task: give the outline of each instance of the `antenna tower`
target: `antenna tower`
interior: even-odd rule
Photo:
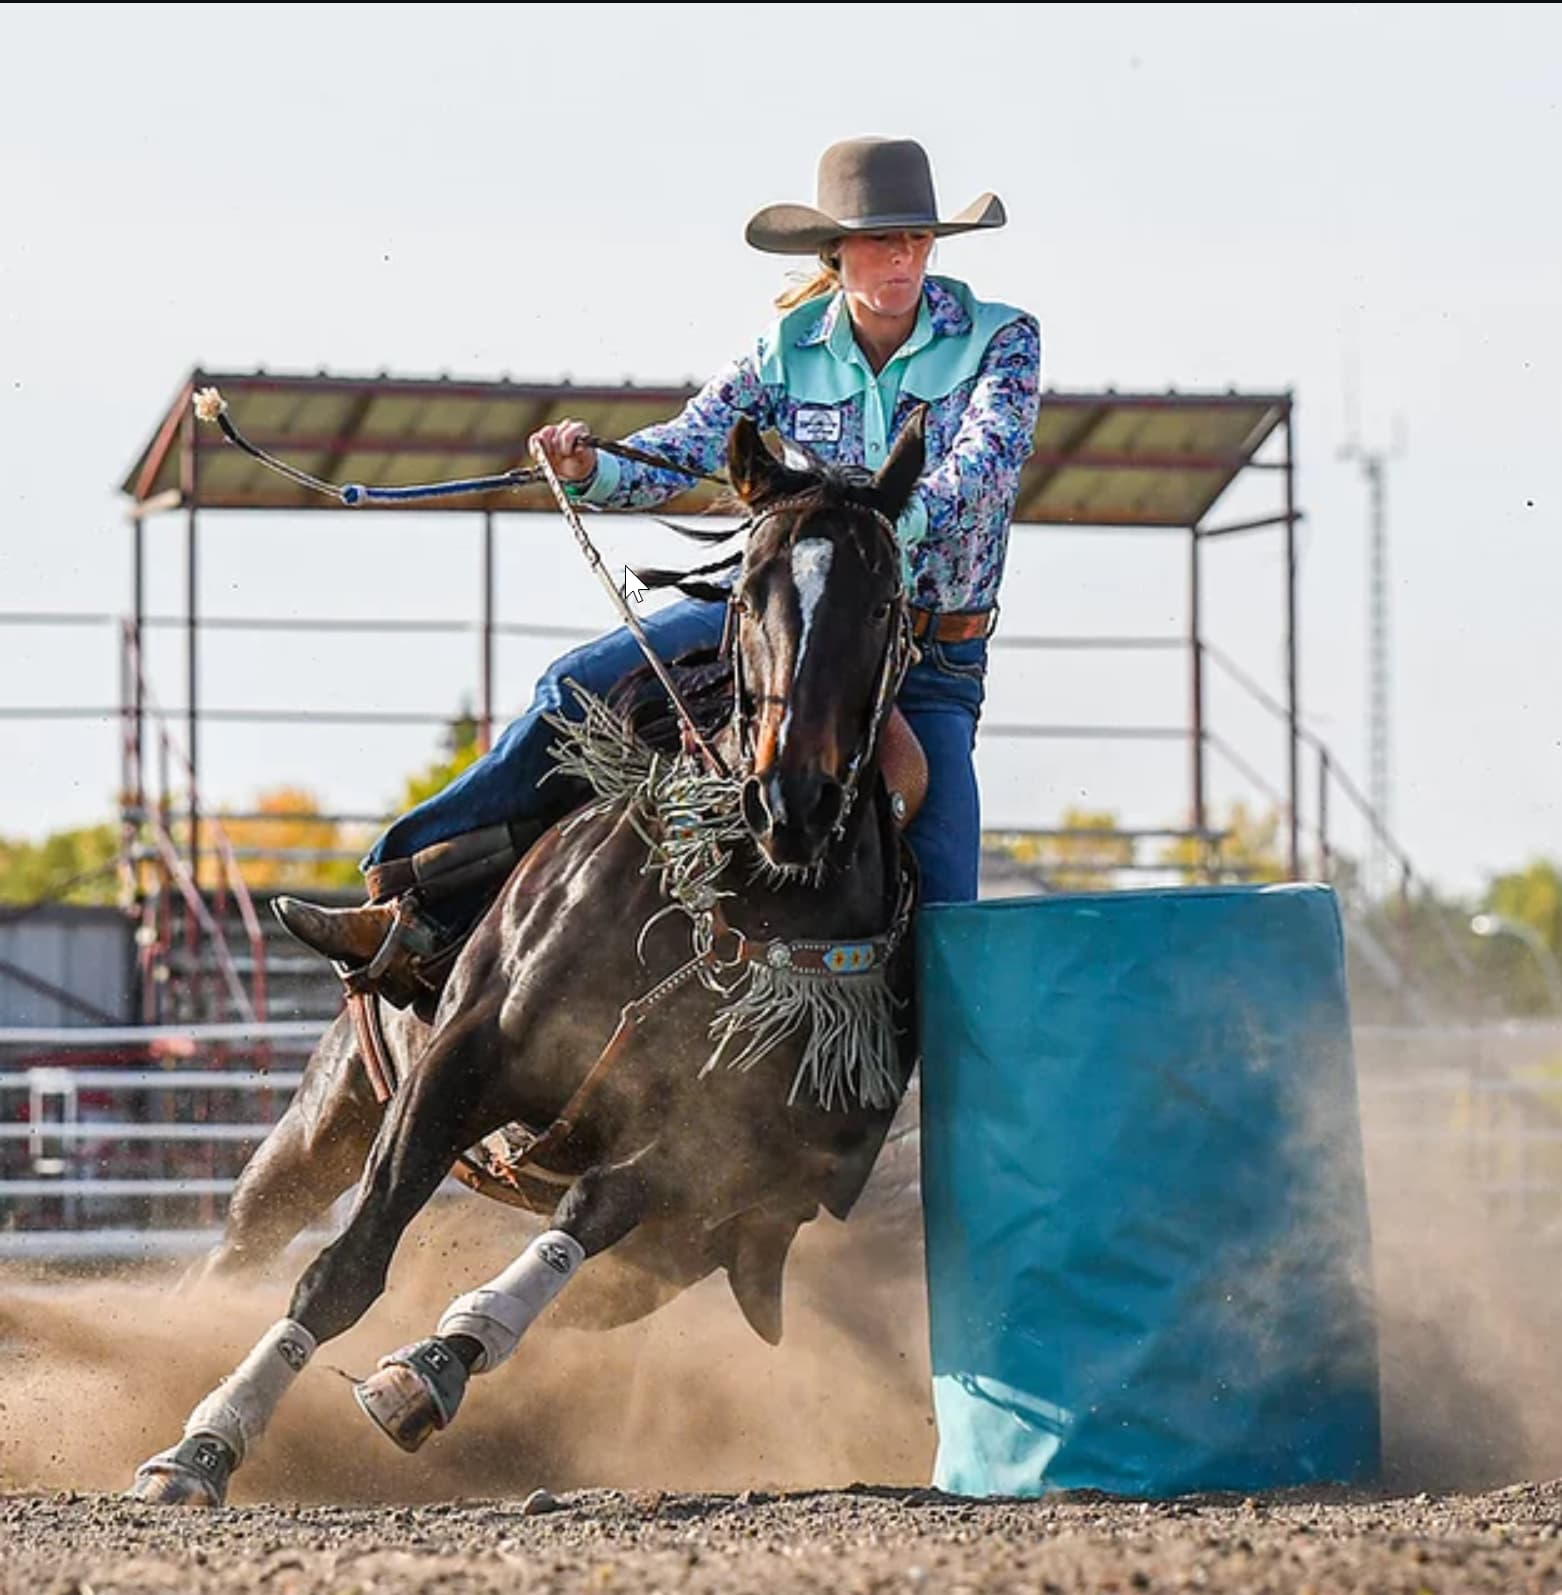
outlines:
[[[1382,896],[1391,888],[1389,856],[1381,836],[1390,830],[1392,806],[1392,726],[1390,622],[1386,498],[1386,466],[1405,452],[1402,422],[1396,416],[1391,449],[1369,449],[1360,444],[1357,419],[1358,383],[1353,350],[1346,381],[1347,440],[1338,457],[1360,464],[1368,489],[1369,509],[1368,544],[1368,627],[1367,676],[1369,800],[1378,822],[1378,830],[1370,837],[1365,862],[1365,883],[1370,897]]]

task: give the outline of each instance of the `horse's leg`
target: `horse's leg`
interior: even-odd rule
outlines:
[[[287,1317],[269,1328],[238,1368],[197,1406],[186,1423],[184,1441],[138,1468],[133,1493],[143,1499],[173,1504],[221,1505],[230,1476],[258,1442],[284,1395],[320,1345],[351,1328],[381,1294],[394,1250],[407,1226],[442,1183],[459,1152],[498,1126],[504,1115],[489,1104],[491,1077],[499,1056],[497,1022],[500,1000],[495,995],[454,1016],[442,1027],[386,1113],[347,1225],[305,1271],[295,1288]]]
[[[306,1078],[284,1114],[243,1169],[230,1200],[221,1240],[184,1278],[181,1287],[255,1273],[273,1261],[314,1220],[360,1177],[383,1115],[354,1047],[338,1051],[318,1078]]]
[[[488,1283],[452,1302],[440,1319],[435,1335],[385,1357],[376,1373],[357,1387],[358,1400],[366,1413],[402,1449],[415,1452],[432,1433],[452,1422],[471,1373],[489,1373],[511,1357],[524,1333],[554,1299],[586,1259],[603,1252],[631,1233],[658,1205],[652,1147],[625,1161],[589,1170],[578,1179],[555,1210],[550,1228],[531,1241],[519,1258]]]

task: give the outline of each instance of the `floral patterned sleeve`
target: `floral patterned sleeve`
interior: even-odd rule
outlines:
[[[994,602],[1023,465],[1031,453],[1040,403],[1040,323],[1027,314],[1004,328],[990,342],[952,436],[937,465],[923,475],[900,525],[902,540],[912,573],[915,602],[939,609],[982,608]]]
[[[771,393],[759,377],[753,357],[744,354],[715,375],[674,418],[641,429],[622,441],[632,446],[685,464],[702,473],[715,474],[724,471],[728,433],[739,415],[748,415],[762,429],[773,425]],[[677,473],[626,460],[598,451],[596,473],[578,495],[589,504],[623,510],[642,509],[657,506],[692,486],[690,479]]]

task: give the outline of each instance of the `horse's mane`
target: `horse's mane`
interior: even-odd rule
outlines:
[[[647,663],[629,672],[608,694],[607,704],[625,718],[636,737],[654,752],[673,755],[684,745],[681,723],[660,681]],[[703,737],[712,738],[730,721],[733,705],[731,661],[712,648],[692,650],[669,665],[669,670]],[[876,510],[872,495],[873,474],[863,467],[822,460],[805,450],[795,451],[807,460],[806,470],[789,466],[794,480],[781,495],[787,499],[817,492],[821,511],[845,509]],[[640,583],[650,588],[679,587],[692,596],[723,602],[727,591],[697,579],[734,566],[746,556],[740,554],[683,572],[635,567]],[[746,522],[723,533],[687,527],[665,520],[662,524],[686,537],[709,544],[739,535],[753,526],[754,512],[732,493],[717,507],[746,514]],[[871,566],[876,566],[882,540],[875,538],[863,551]]]
[[[635,737],[652,751],[665,755],[675,755],[683,746],[682,724],[662,685],[648,663],[629,671],[614,687],[607,697],[607,704],[625,719]],[[729,721],[732,713],[732,674],[730,660],[711,647],[688,651],[667,666],[702,736],[713,739]]]
[[[774,497],[788,499],[818,493],[820,510],[843,509],[878,511],[874,493],[874,474],[864,466],[823,460],[808,450],[788,442],[787,481]],[[765,503],[751,506],[739,497],[735,489],[729,489],[705,512],[714,515],[735,515],[741,517],[739,524],[726,529],[695,527],[668,520],[660,520],[661,525],[688,539],[707,545],[719,545],[750,530],[757,517],[764,514]],[[654,587],[677,586],[683,581],[737,565],[744,556],[740,553],[687,572],[635,570],[645,585]],[[806,462],[804,468],[798,468],[797,461]]]

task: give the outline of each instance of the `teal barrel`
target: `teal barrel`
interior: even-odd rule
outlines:
[[[1034,1495],[1071,1488],[1147,1497],[1375,1479],[1379,1462],[1378,1345],[1372,1306],[1370,1237],[1339,909],[1328,887],[1293,885],[1076,894],[929,907],[917,922],[923,1055],[921,1143],[938,1487],[964,1495]]]

